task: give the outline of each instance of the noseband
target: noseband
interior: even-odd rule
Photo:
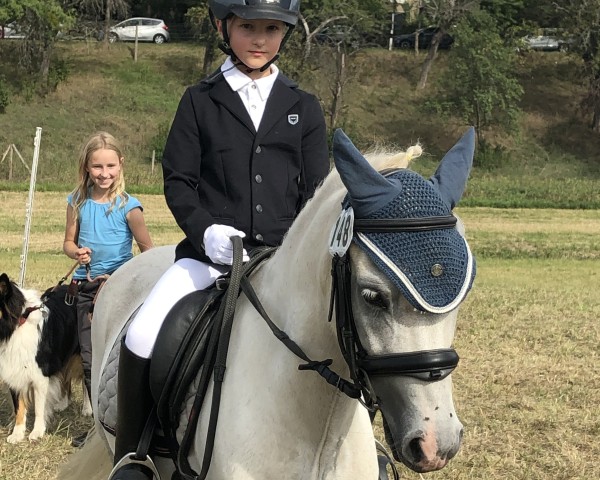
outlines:
[[[349,255],[346,253],[342,255],[334,254],[332,262],[332,287],[329,316],[329,322],[335,310],[337,336],[340,349],[349,368],[352,381],[362,392],[365,404],[370,409],[375,408],[377,404],[377,397],[371,384],[370,378],[380,376],[404,376],[416,378],[422,381],[431,382],[442,380],[450,374],[457,366],[459,357],[454,348],[439,349],[381,355],[369,355],[360,341],[352,309],[351,296],[351,272]],[[452,215],[409,219],[384,219],[354,220],[353,233],[360,232],[368,233],[425,231],[439,229],[455,228],[458,219]]]

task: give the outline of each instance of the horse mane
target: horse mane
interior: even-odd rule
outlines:
[[[328,235],[329,231],[340,212],[340,205],[347,191],[334,167],[314,194],[314,198],[309,201],[293,224],[283,243],[293,242],[298,230],[303,237],[306,233],[307,223],[314,223],[315,218],[325,216],[333,220],[327,224],[322,224],[322,229],[326,230]],[[365,157],[374,168],[379,171],[394,168],[408,168],[412,160],[420,156],[424,150],[417,144],[404,151],[392,152],[381,147],[376,147],[365,154]],[[317,203],[319,212],[315,212]],[[313,249],[314,244],[309,247]]]
[[[377,146],[365,154],[365,157],[376,170],[382,170],[390,168],[408,168],[411,162],[422,155],[423,151],[421,146],[418,144],[408,148],[406,151],[396,152],[392,152],[385,148],[380,146]]]

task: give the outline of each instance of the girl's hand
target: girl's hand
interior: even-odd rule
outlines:
[[[88,247],[80,247],[75,252],[76,256],[76,260],[82,265],[89,264],[91,261],[91,256],[92,250]]]
[[[204,234],[204,242],[205,252],[212,262],[216,264],[227,265],[232,265],[233,259],[233,246],[230,237],[233,236],[245,237],[245,233],[230,226],[215,224],[207,228]],[[248,261],[249,257],[245,249],[243,251],[243,261]]]

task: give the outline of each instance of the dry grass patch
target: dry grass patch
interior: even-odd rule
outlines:
[[[424,475],[416,474],[401,466],[402,479],[455,480],[587,480],[597,478],[597,460],[600,456],[600,406],[600,379],[595,370],[600,361],[600,294],[595,286],[600,284],[598,271],[600,219],[595,211],[539,210],[504,210],[463,208],[458,210],[467,227],[469,241],[478,259],[478,274],[474,288],[461,310],[455,344],[461,360],[454,376],[456,410],[465,427],[464,443],[459,453],[444,470]],[[21,480],[33,478],[53,478],[59,466],[71,451],[70,438],[89,427],[89,420],[79,417],[80,399],[65,412],[56,415],[45,438],[37,444],[8,445],[5,441],[12,419],[10,398],[4,390],[0,399],[0,479]],[[40,288],[50,286],[67,270],[72,262],[61,253],[65,193],[38,193],[36,197],[26,284]],[[26,194],[0,192],[3,205],[0,215],[4,230],[0,254],[1,270],[18,277]],[[162,196],[140,196],[153,239],[157,245],[174,243],[182,237],[165,206]],[[376,433],[381,438],[381,427],[376,425]]]

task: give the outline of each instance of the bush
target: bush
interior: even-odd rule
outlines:
[[[491,145],[485,141],[480,143],[474,159],[474,166],[489,171],[501,168],[510,158],[503,147],[495,145]]]
[[[66,81],[70,73],[70,68],[66,61],[62,59],[54,59],[50,67],[48,78],[48,87],[50,91],[55,91],[60,83]]]
[[[0,114],[6,113],[6,108],[10,103],[10,91],[8,86],[4,78],[0,76]]]
[[[150,148],[155,151],[155,158],[158,162],[162,160],[163,153],[167,138],[170,128],[170,121],[162,121],[158,126],[158,130],[156,134],[152,139],[150,143]]]

